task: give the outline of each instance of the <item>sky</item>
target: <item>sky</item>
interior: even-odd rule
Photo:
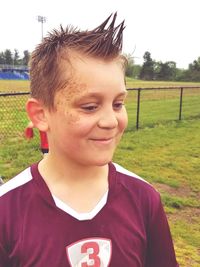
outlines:
[[[24,50],[31,52],[41,40],[42,36],[42,24],[38,22],[37,17],[43,16],[47,19],[43,26],[43,36],[60,26],[61,23],[64,28],[69,24],[77,27],[82,30],[93,29],[106,19],[112,13],[117,11],[118,15],[117,22],[118,23],[125,19],[125,26],[123,44],[123,52],[132,56],[136,64],[143,64],[143,56],[146,51],[150,52],[152,59],[160,62],[175,61],[178,68],[188,68],[188,65],[200,57],[200,21],[199,16],[200,4],[200,0],[97,0],[0,0],[0,52],[9,49],[13,52],[16,48],[21,56]]]

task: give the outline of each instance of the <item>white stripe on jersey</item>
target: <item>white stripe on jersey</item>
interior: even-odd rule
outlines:
[[[55,196],[53,194],[52,196],[55,202],[56,206],[70,215],[80,221],[86,220],[90,220],[94,218],[105,205],[107,203],[108,191],[103,195],[103,196],[101,199],[97,204],[90,212],[86,213],[79,213],[65,203],[63,202]]]
[[[13,178],[11,179],[7,182],[2,185],[1,184],[0,191],[0,197],[12,190],[32,180],[32,176],[31,174],[30,167],[26,169]]]
[[[130,171],[129,171],[120,165],[116,163],[113,162],[114,165],[116,169],[116,171],[121,173],[124,174],[128,175],[134,178],[136,178],[145,182],[149,184],[148,182],[136,174]]]

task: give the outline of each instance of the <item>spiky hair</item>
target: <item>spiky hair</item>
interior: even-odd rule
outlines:
[[[53,107],[53,102],[56,91],[64,87],[68,83],[58,79],[61,73],[60,58],[64,59],[70,62],[70,51],[76,51],[84,55],[91,56],[105,60],[108,60],[116,58],[121,55],[122,47],[123,31],[125,27],[123,21],[115,27],[117,13],[110,15],[104,22],[94,29],[82,31],[70,25],[64,29],[61,24],[59,31],[55,29],[46,36],[42,43],[37,46],[31,57],[30,64],[31,90],[32,96],[41,99],[48,107]]]

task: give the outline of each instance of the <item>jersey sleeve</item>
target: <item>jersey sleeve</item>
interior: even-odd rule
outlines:
[[[151,213],[149,221],[148,231],[147,235],[148,235],[147,241],[148,239],[147,246],[147,254],[145,267],[177,267],[179,266],[176,260],[176,258],[173,244],[169,226],[166,215],[163,208],[159,194],[158,193],[155,201],[154,199],[151,209]]]
[[[8,255],[7,254],[1,243],[0,244],[0,267],[6,267],[4,266],[9,267],[10,267]]]

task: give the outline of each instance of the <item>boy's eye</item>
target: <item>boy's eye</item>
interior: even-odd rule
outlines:
[[[81,108],[86,111],[95,111],[98,107],[98,106],[93,104],[89,104],[87,105],[83,105]]]
[[[117,102],[113,104],[113,108],[116,110],[119,110],[123,107],[124,103],[125,102],[120,102],[122,101],[118,102]]]

